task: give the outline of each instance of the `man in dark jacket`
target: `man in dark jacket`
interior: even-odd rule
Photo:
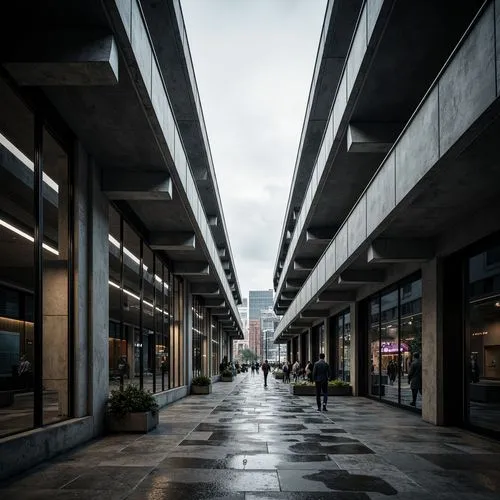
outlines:
[[[267,387],[267,382],[268,374],[270,370],[270,366],[267,359],[266,359],[261,368],[262,368],[263,373],[264,377],[264,387]]]
[[[419,353],[414,353],[414,360],[411,364],[410,369],[408,375],[408,380],[412,393],[412,402],[409,404],[412,406],[416,406],[416,401],[418,393],[422,394],[422,364]]]
[[[325,362],[325,354],[321,353],[319,356],[320,359],[314,364],[313,371],[313,380],[315,381],[316,391],[316,395],[317,407],[318,411],[321,411],[321,393],[323,396],[323,411],[327,412],[328,388],[328,383],[330,372],[329,364]]]

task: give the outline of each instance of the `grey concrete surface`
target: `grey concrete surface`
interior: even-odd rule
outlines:
[[[319,499],[364,500],[384,498],[407,499],[459,499],[492,500],[499,497],[500,485],[498,479],[500,451],[499,444],[454,428],[438,428],[422,422],[418,415],[361,398],[345,397],[330,398],[327,412],[316,412],[314,397],[299,397],[290,395],[288,385],[270,378],[267,389],[263,387],[263,376],[247,374],[230,383],[216,383],[212,395],[188,397],[160,411],[160,427],[146,435],[113,435],[100,439],[44,464],[22,476],[0,483],[0,498],[75,499],[97,498],[138,499],[148,498],[239,499],[285,499],[300,500]]]

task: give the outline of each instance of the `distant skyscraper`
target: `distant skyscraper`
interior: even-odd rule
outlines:
[[[248,313],[249,321],[249,348],[258,354],[259,358],[263,355],[262,344],[261,313],[262,310],[267,310],[273,307],[273,289],[267,290],[257,290],[249,291],[249,315]]]
[[[261,310],[271,308],[273,307],[273,289],[267,290],[249,291],[249,320],[260,320],[261,314]]]
[[[249,320],[248,315],[248,301],[247,297],[242,299],[242,304],[238,306],[238,309],[242,323],[243,328],[244,340],[245,338],[248,342],[248,331],[249,323],[248,325]]]

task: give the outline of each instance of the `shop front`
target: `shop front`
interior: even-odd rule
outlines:
[[[413,276],[371,296],[368,300],[364,309],[368,316],[367,355],[368,363],[368,395],[389,403],[405,407],[422,410],[422,364],[426,361],[421,359],[422,347],[422,282],[419,276]],[[346,344],[346,326],[348,312],[338,316],[337,324],[339,352],[345,352]],[[339,358],[338,367],[345,366],[345,362]],[[341,374],[345,378],[345,368]]]
[[[486,245],[480,250],[469,256],[467,260],[468,277],[467,282],[465,344],[464,377],[465,387],[465,409],[466,423],[472,427],[500,434],[500,242]]]

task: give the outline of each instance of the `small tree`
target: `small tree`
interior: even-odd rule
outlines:
[[[243,349],[241,352],[241,357],[244,362],[249,362],[256,361],[257,359],[257,354],[253,351],[250,349]]]

